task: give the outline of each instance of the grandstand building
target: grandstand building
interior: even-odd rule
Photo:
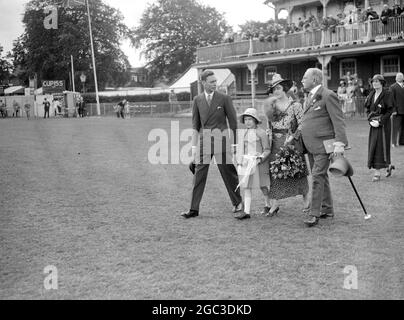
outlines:
[[[354,20],[346,23],[341,22],[334,28],[309,28],[305,30],[287,34],[283,33],[271,41],[255,38],[199,48],[197,50],[195,67],[201,72],[207,68],[228,68],[235,76],[237,96],[248,95],[264,95],[273,73],[280,73],[283,77],[294,80],[299,84],[306,69],[310,67],[317,67],[323,70],[324,78],[324,85],[336,91],[340,79],[344,78],[348,74],[355,74],[367,86],[369,78],[378,73],[384,75],[388,84],[393,84],[395,75],[399,71],[404,60],[404,15],[389,18],[386,24],[382,23],[380,19],[367,20],[359,19],[357,14]],[[372,0],[356,1],[323,0],[319,1],[305,0],[272,0],[275,10],[276,18],[283,9],[288,12],[288,22],[298,24],[299,18],[304,19],[310,16],[314,16],[320,21],[326,17],[348,16],[353,11],[357,13],[365,11],[370,5],[380,15],[383,5],[404,4],[403,0],[376,1]]]

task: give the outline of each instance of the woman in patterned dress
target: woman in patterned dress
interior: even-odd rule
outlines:
[[[281,147],[291,142],[298,134],[301,121],[303,114],[303,109],[301,104],[286,95],[292,85],[292,80],[283,80],[279,74],[275,74],[269,87],[267,93],[272,95],[265,101],[264,106],[265,113],[268,120],[268,127],[272,137],[272,144],[271,153],[269,157],[269,162],[274,161]],[[275,179],[271,176],[269,196],[271,200],[271,206],[268,210],[268,216],[272,216],[279,211],[278,199],[282,199],[302,195],[304,203],[304,212],[309,206],[308,192],[309,190],[307,175],[300,178]]]

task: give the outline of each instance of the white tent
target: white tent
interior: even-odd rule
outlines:
[[[195,67],[191,67],[183,73],[169,88],[177,92],[184,91],[190,91],[190,84],[198,80],[198,72]],[[208,69],[214,72],[217,79],[217,87],[219,88],[228,86],[235,81],[235,77],[229,69]]]
[[[20,93],[24,93],[24,87],[22,86],[12,86],[10,87],[9,87],[5,89],[4,90],[4,94],[7,95],[15,94]]]

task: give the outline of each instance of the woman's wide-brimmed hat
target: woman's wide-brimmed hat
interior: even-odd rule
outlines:
[[[258,124],[262,123],[261,122],[258,117],[257,112],[258,111],[254,108],[247,108],[244,112],[240,117],[240,122],[244,124],[244,118],[245,116],[249,116],[253,118],[257,121]]]
[[[336,156],[331,159],[331,163],[329,167],[329,169],[330,173],[337,177],[345,176],[349,177],[353,175],[353,169],[351,165],[348,161],[344,156]]]
[[[382,75],[378,74],[375,74],[372,79],[371,82],[375,81],[376,80],[377,80],[383,84],[383,85],[386,84],[386,80],[385,79]]]
[[[282,78],[280,74],[275,73],[273,76],[271,81],[269,85],[266,94],[272,93],[272,92],[275,86],[282,84],[286,85],[289,88],[291,88],[293,84],[292,80],[284,79]]]

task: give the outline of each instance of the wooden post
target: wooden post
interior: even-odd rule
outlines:
[[[323,55],[325,56],[320,56],[317,58],[319,62],[322,66],[323,80],[323,84],[322,84],[326,89],[328,86],[328,75],[327,68],[332,58],[332,56],[330,55]]]
[[[257,63],[250,63],[248,64],[247,65],[249,70],[251,74],[251,91],[252,107],[255,108],[255,75],[255,71],[258,65]]]

